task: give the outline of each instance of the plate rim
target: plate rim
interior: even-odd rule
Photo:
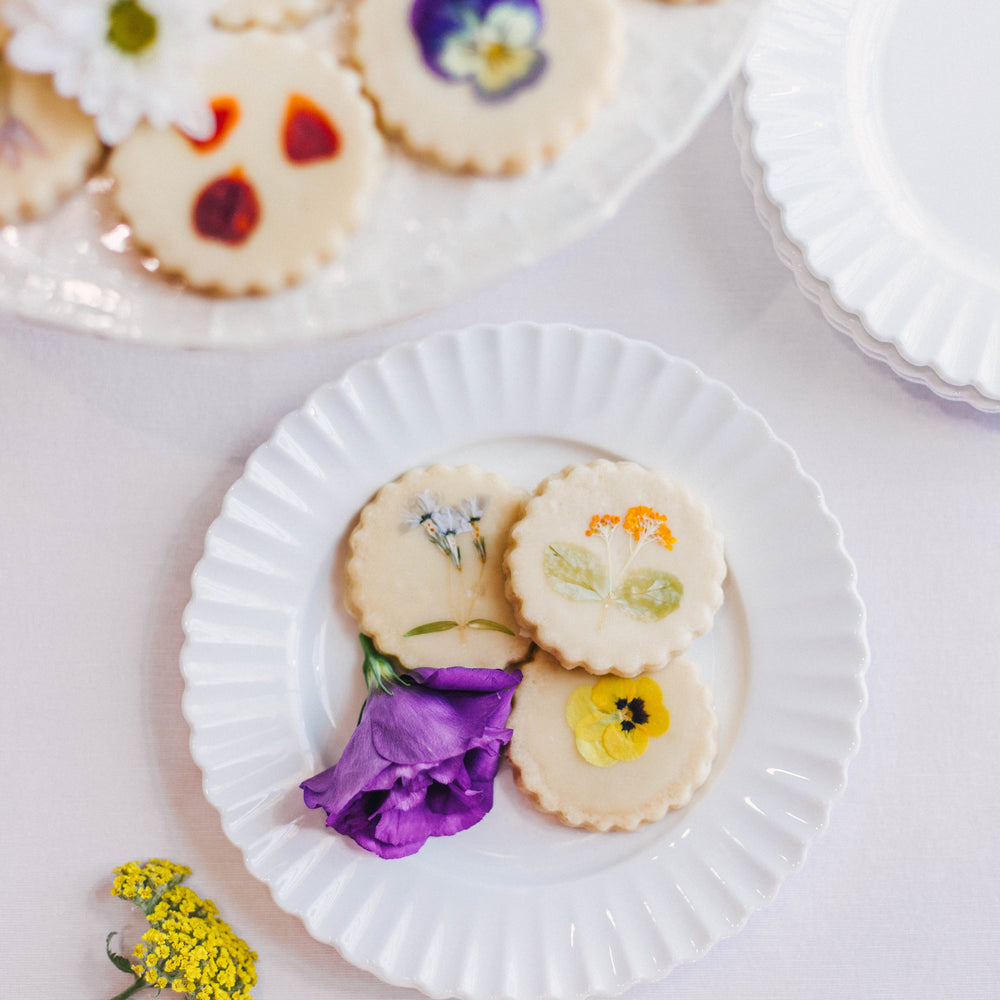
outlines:
[[[740,931],[752,914],[769,903],[786,877],[801,866],[808,850],[827,825],[832,806],[846,788],[847,770],[860,747],[860,720],[867,707],[866,673],[869,660],[865,606],[858,592],[856,567],[845,549],[840,524],[829,510],[818,484],[804,472],[794,451],[776,436],[762,416],[742,402],[728,386],[708,378],[690,362],[669,355],[657,346],[607,331],[585,329],[569,324],[521,324],[483,325],[433,334],[419,341],[395,345],[376,358],[359,361],[338,378],[313,391],[302,406],[279,421],[272,436],[252,453],[241,476],[228,488],[220,513],[206,534],[206,549],[191,575],[192,597],[183,615],[184,643],[180,658],[185,687],[181,710],[191,729],[191,754],[203,774],[203,789],[207,799],[218,810],[227,836],[240,850],[248,870],[267,885],[279,907],[302,918],[311,935],[334,946],[345,959],[394,985],[417,988],[431,996],[458,996],[478,1000],[507,996],[502,987],[457,989],[454,981],[446,984],[414,974],[408,975],[360,955],[347,942],[321,938],[303,913],[277,890],[281,887],[248,858],[249,845],[242,842],[226,809],[211,785],[212,768],[198,744],[197,671],[192,669],[192,659],[198,640],[191,627],[199,606],[199,579],[211,564],[212,541],[242,483],[267,456],[267,449],[305,413],[322,410],[324,393],[340,399],[346,394],[356,397],[359,386],[400,366],[437,359],[490,343],[502,352],[515,337],[520,351],[531,336],[538,351],[544,341],[600,343],[617,355],[641,355],[644,360],[655,359],[668,369],[682,372],[699,387],[707,387],[762,435],[770,454],[776,454],[795,479],[795,488],[805,490],[814,516],[832,538],[832,546],[824,555],[835,562],[843,575],[837,590],[850,607],[853,622],[846,632],[851,646],[852,668],[847,678],[857,701],[852,703],[847,744],[832,763],[837,776],[818,805],[820,811],[805,834],[781,836],[788,849],[766,889],[755,888],[753,903],[735,909],[720,933],[717,928],[678,961],[622,982],[604,980],[560,992],[553,989],[544,994],[574,999],[595,994],[614,995],[636,984],[663,978],[674,966],[693,961],[719,941]]]
[[[1000,328],[993,329],[984,343],[977,344],[977,326],[968,320],[961,304],[967,298],[983,306],[1000,306],[1000,292],[922,248],[896,225],[876,183],[867,170],[855,128],[856,102],[848,93],[849,59],[841,58],[852,45],[851,26],[869,11],[866,0],[839,0],[834,5],[811,0],[806,4],[771,0],[741,67],[745,82],[744,111],[750,123],[750,149],[761,168],[763,192],[779,211],[783,230],[801,252],[807,270],[826,285],[838,323],[844,313],[858,317],[864,331],[855,338],[864,351],[887,361],[903,377],[928,369],[938,387],[971,388],[978,400],[1000,403],[1000,370],[989,364],[999,349]],[[829,166],[822,171],[806,170],[807,163],[821,156]],[[944,318],[929,307],[932,292],[945,313]]]
[[[899,376],[907,381],[925,386],[941,398],[955,402],[963,402],[985,413],[1000,412],[1000,400],[985,395],[973,384],[954,384],[943,379],[933,367],[914,364],[906,360],[891,341],[878,339],[865,325],[859,316],[840,305],[828,283],[811,271],[801,248],[783,228],[781,210],[769,197],[763,181],[763,167],[755,155],[752,139],[753,125],[746,110],[747,83],[745,74],[739,73],[731,86],[730,97],[733,113],[733,134],[740,156],[741,173],[752,195],[756,213],[770,236],[779,260],[789,269],[803,295],[818,306],[827,322],[837,330],[852,339],[864,354],[887,365]]]

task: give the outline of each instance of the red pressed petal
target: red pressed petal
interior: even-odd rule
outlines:
[[[256,192],[241,170],[237,168],[229,174],[215,179],[202,189],[194,205],[192,219],[195,230],[202,236],[232,245],[241,244],[250,237],[259,222],[260,208]]]
[[[290,98],[286,110],[283,137],[285,154],[292,163],[303,164],[336,157],[340,149],[341,140],[334,124],[320,108],[307,98],[294,93]]]
[[[239,120],[240,114],[240,107],[238,102],[235,98],[228,96],[221,96],[212,100],[211,107],[215,117],[215,132],[206,139],[200,140],[185,134],[187,139],[198,152],[206,153],[220,146]]]

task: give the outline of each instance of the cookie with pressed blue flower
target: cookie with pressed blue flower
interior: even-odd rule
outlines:
[[[58,95],[49,76],[23,73],[8,64],[0,50],[0,225],[49,215],[65,198],[81,188],[105,152],[93,120],[81,111],[77,102]],[[6,32],[0,24],[0,37]]]
[[[357,526],[351,531],[346,569],[345,602],[363,634],[369,635],[380,652],[397,657],[407,669],[457,666],[500,668],[525,658],[531,642],[519,634],[513,612],[506,598],[502,558],[513,522],[520,514],[528,495],[498,475],[471,465],[455,466],[440,464],[410,471],[381,489],[360,513]]]
[[[306,279],[341,250],[370,208],[382,171],[384,146],[370,102],[363,96],[357,75],[299,37],[256,29],[220,36],[220,58],[204,68],[204,88],[209,95],[216,128],[209,137],[197,139],[176,129],[157,129],[145,123],[113,151],[109,161],[116,203],[131,227],[135,241],[158,260],[163,271],[181,276],[194,288],[226,295],[273,292]]]
[[[508,593],[522,630],[569,668],[581,666],[594,673],[633,676],[664,665],[709,629],[722,602],[726,568],[722,535],[714,527],[709,509],[686,486],[662,473],[633,463],[602,460],[570,467],[544,481],[513,528],[505,560]]]
[[[355,12],[353,55],[362,72],[366,89],[377,105],[382,126],[415,153],[448,168],[491,174],[519,173],[553,158],[579,133],[585,129],[615,90],[625,51],[624,18],[617,0],[361,0]]]
[[[687,804],[709,776],[717,751],[717,721],[711,692],[702,679],[698,664],[687,656],[678,657],[666,667],[630,678],[608,675],[599,678],[580,668],[567,669],[543,650],[537,650],[521,668],[523,678],[514,696],[514,708],[507,722],[513,733],[508,755],[517,785],[541,810],[555,815],[564,824],[596,831],[633,830]]]
[[[230,29],[241,29],[254,26],[270,28],[283,28],[304,23],[328,11],[334,5],[334,0],[223,0],[214,13],[214,19],[219,26]]]

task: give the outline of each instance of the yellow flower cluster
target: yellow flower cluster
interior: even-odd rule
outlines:
[[[114,869],[115,878],[112,887],[111,894],[132,901],[146,912],[155,902],[165,889],[180,882],[186,875],[191,874],[190,868],[162,859],[150,859],[143,864],[136,862],[130,862]]]
[[[120,996],[130,995],[141,985],[159,990],[167,988],[196,1000],[249,1000],[256,981],[256,955],[219,915],[217,908],[211,900],[204,900],[188,887],[180,884],[191,869],[160,859],[152,859],[145,863],[131,862],[116,868],[112,894],[132,901],[144,911],[149,926],[134,949],[131,960],[108,955],[126,971],[129,967],[136,977],[136,983]]]
[[[150,985],[159,988],[168,986],[176,992],[187,994],[199,1000],[249,1000],[256,978],[255,962],[257,957],[220,916],[211,900],[203,900],[187,886],[177,885],[167,890],[147,918],[151,926],[143,935],[133,954],[132,970]]]

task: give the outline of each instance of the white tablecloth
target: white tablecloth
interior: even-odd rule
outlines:
[[[1000,805],[994,769],[1000,757],[1000,586],[1000,420],[905,382],[829,327],[776,258],[742,181],[726,102],[714,112],[689,148],[648,180],[607,227],[548,260],[429,316],[345,340],[265,353],[169,352],[0,319],[0,633],[3,637],[0,944],[0,994],[6,997],[111,997],[128,983],[103,955],[105,933],[126,926],[128,906],[109,896],[110,869],[129,859],[164,855],[193,867],[192,886],[210,897],[259,954],[257,1000],[391,1000],[416,995],[356,970],[274,905],[266,888],[247,873],[201,789],[180,710],[180,618],[206,530],[249,454],[313,388],[394,343],[482,321],[569,321],[654,342],[728,384],[793,447],[841,523],[868,610],[872,659],[861,749],[826,832],[771,905],[700,961],[626,993],[630,1000],[885,997],[996,997],[1000,916]]]

